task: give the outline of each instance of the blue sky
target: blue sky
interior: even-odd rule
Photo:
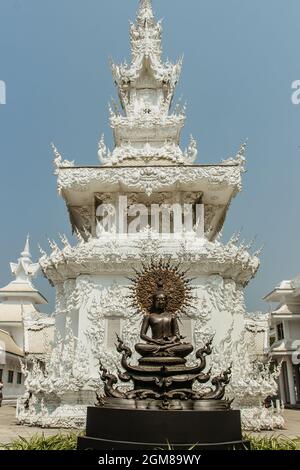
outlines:
[[[199,163],[216,163],[229,156],[234,155],[245,138],[249,139],[244,190],[233,202],[224,229],[225,240],[242,227],[242,237],[249,240],[257,235],[257,246],[265,244],[259,273],[246,290],[248,311],[268,308],[260,299],[281,279],[290,278],[300,273],[299,219],[300,131],[300,105],[296,106],[291,103],[291,83],[300,78],[299,41],[300,1],[294,0],[152,0],[157,16],[164,19],[164,56],[175,60],[184,52],[184,67],[177,95],[187,101],[187,121],[182,140],[184,147],[191,132],[199,143]],[[7,105],[0,105],[0,151],[1,159],[0,182],[1,218],[0,243],[0,286],[5,285],[11,278],[8,263],[16,260],[24,244],[27,231],[31,234],[32,254],[38,257],[37,242],[48,250],[47,238],[58,238],[59,231],[71,234],[65,205],[56,192],[56,181],[53,175],[50,142],[54,141],[66,159],[75,159],[78,164],[97,164],[97,142],[102,131],[111,144],[107,105],[110,97],[116,95],[108,64],[111,55],[117,62],[129,57],[128,20],[135,17],[138,0],[0,0],[0,79],[7,83]],[[41,277],[35,283],[50,300],[49,312],[53,306],[54,294],[47,281]]]

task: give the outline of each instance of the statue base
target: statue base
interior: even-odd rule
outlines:
[[[200,449],[204,450],[231,449],[246,449],[242,439],[240,412],[222,407],[222,402],[213,402],[204,401],[194,402],[193,409],[191,403],[175,401],[169,409],[158,408],[164,403],[156,400],[150,401],[137,401],[135,406],[133,400],[116,400],[116,402],[99,407],[88,407],[86,436],[78,438],[78,450],[146,450],[155,449],[168,450],[168,446],[177,449]],[[175,406],[181,406],[186,408],[180,409]]]

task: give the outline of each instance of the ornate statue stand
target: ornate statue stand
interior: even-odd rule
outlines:
[[[196,445],[197,448],[208,449],[212,448],[225,449],[242,447],[240,412],[230,409],[231,402],[224,400],[225,388],[230,380],[231,368],[219,376],[211,378],[211,371],[204,371],[207,367],[206,359],[211,353],[212,340],[196,353],[195,365],[187,366],[186,359],[193,351],[193,346],[185,342],[181,335],[179,326],[180,316],[193,306],[190,281],[178,267],[161,261],[143,265],[143,272],[137,272],[133,282],[131,299],[137,311],[143,315],[140,337],[143,342],[136,344],[135,348],[140,357],[136,366],[129,363],[133,353],[123,342],[121,338],[117,337],[117,350],[121,355],[121,364],[124,371],[119,371],[117,376],[109,373],[104,366],[100,364],[101,379],[104,384],[104,396],[97,395],[98,406],[88,408],[86,437],[79,438],[78,449],[99,449],[114,450],[164,448],[169,443],[173,446],[181,449]],[[116,385],[120,382],[128,385],[120,388]],[[211,387],[204,387],[210,381]],[[152,336],[147,336],[150,329]],[[133,383],[133,388],[127,386]]]

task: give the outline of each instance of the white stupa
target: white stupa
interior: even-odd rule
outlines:
[[[211,361],[214,371],[224,370],[233,362],[232,393],[239,393],[237,406],[246,407],[243,416],[256,427],[263,426],[261,403],[272,387],[276,389],[276,379],[271,375],[267,386],[265,376],[261,378],[249,359],[244,335],[245,321],[244,288],[254,276],[259,266],[257,254],[252,255],[245,244],[238,246],[238,237],[234,237],[226,244],[220,243],[220,235],[231,201],[241,191],[245,162],[245,145],[241,146],[236,156],[214,165],[197,164],[197,142],[192,138],[186,151],[182,149],[180,143],[181,132],[185,122],[185,108],[179,105],[171,107],[182,64],[181,60],[176,64],[163,61],[161,40],[162,26],[155,18],[150,0],[141,0],[135,24],[130,26],[131,64],[112,65],[113,78],[117,88],[120,104],[110,108],[110,119],[115,145],[111,152],[101,137],[98,155],[102,165],[78,167],[72,162],[65,160],[54,146],[54,160],[59,192],[67,206],[73,230],[80,240],[74,247],[65,236],[61,237],[62,247],[51,241],[51,255],[42,252],[40,263],[44,274],[56,290],[56,345],[48,363],[46,376],[37,366],[32,372],[28,371],[27,389],[34,392],[34,399],[27,410],[20,407],[19,420],[24,423],[48,426],[84,426],[87,405],[95,403],[93,385],[99,380],[98,365],[99,359],[113,372],[120,360],[114,346],[116,332],[133,349],[139,337],[140,319],[135,316],[128,304],[128,277],[134,268],[138,269],[142,261],[153,257],[168,258],[189,268],[195,289],[195,306],[183,320],[183,334],[199,348],[214,334],[215,351]],[[160,227],[149,227],[149,212],[151,205],[176,205],[181,208],[191,204],[192,222],[188,229],[173,225],[172,236],[165,236]],[[141,204],[147,208],[139,231],[129,235],[123,228],[136,218],[131,206]],[[103,215],[98,208],[109,203],[117,215],[125,201],[125,217],[103,227]],[[202,237],[197,234],[197,207],[200,203],[204,208],[204,224]],[[248,394],[244,403],[243,395]]]

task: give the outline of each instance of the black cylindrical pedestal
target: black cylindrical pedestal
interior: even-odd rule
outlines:
[[[131,450],[168,449],[168,445],[175,449],[187,449],[193,446],[197,449],[233,449],[243,448],[241,428],[240,412],[232,410],[210,411],[182,410],[150,410],[128,409],[116,409],[103,407],[88,407],[86,436],[78,439],[78,450],[90,449],[99,450]]]

